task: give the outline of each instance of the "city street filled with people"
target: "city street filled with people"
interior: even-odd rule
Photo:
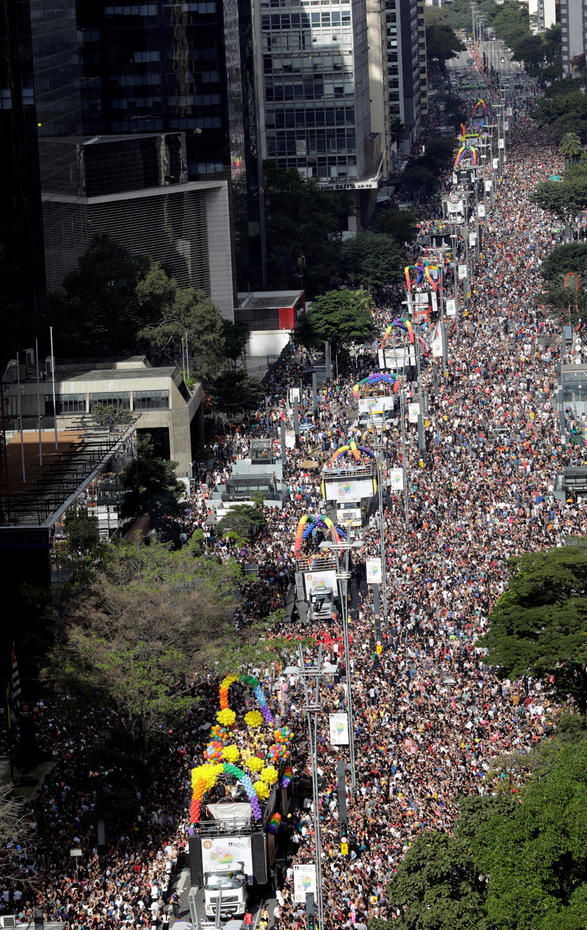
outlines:
[[[422,360],[422,386],[427,395],[426,451],[419,449],[416,424],[406,422],[406,454],[403,460],[399,417],[392,418],[384,435],[384,469],[406,468],[408,521],[403,493],[386,494],[384,529],[388,618],[376,617],[372,589],[364,583],[360,567],[368,556],[379,556],[380,528],[376,512],[355,535],[349,623],[357,789],[352,795],[347,764],[348,853],[342,854],[335,762],[348,758],[347,748],[330,746],[327,714],[346,709],[342,628],[338,620],[307,623],[298,618],[278,620],[271,635],[291,638],[294,667],[297,639],[311,636],[339,673],[324,680],[318,746],[324,913],[326,930],[365,926],[371,917],[393,918],[385,886],[419,830],[451,829],[461,795],[492,793],[499,778],[517,792],[521,769],[496,769],[496,758],[509,753],[525,754],[553,731],[558,713],[549,698],[548,682],[499,680],[486,665],[477,640],[487,627],[489,612],[508,584],[508,558],[527,551],[563,545],[566,536],[585,534],[587,510],[580,500],[554,498],[555,477],[567,466],[584,463],[585,449],[562,442],[556,401],[561,325],[541,303],[540,261],[556,244],[550,217],[526,199],[533,185],[561,170],[560,155],[541,135],[528,113],[533,87],[517,95],[506,160],[495,179],[494,199],[483,222],[483,238],[467,301],[448,322],[448,368],[437,357]],[[104,719],[100,709],[86,709],[80,721],[73,699],[66,697],[35,707],[37,741],[55,761],[29,811],[34,831],[24,847],[13,849],[12,875],[0,881],[4,909],[29,922],[40,908],[46,920],[64,921],[71,930],[113,927],[167,927],[181,911],[174,883],[186,852],[189,827],[191,769],[199,763],[215,718],[219,680],[212,672],[194,686],[203,699],[173,733],[171,747],[145,794],[138,797],[139,816],[116,835],[108,835],[106,851],[99,858],[95,828],[87,824],[97,796],[88,754]],[[302,436],[299,445],[286,451],[289,499],[281,509],[267,510],[267,528],[257,540],[238,549],[212,532],[207,549],[218,557],[258,564],[258,576],[234,617],[236,628],[284,607],[295,569],[294,542],[297,522],[304,513],[323,513],[320,470],[307,467],[315,459],[322,468],[336,449],[353,439],[370,442],[356,422],[352,385],[377,367],[376,350],[387,324],[398,315],[406,292],[395,286],[374,313],[380,336],[360,349],[352,365],[321,388],[315,415],[307,381],[301,401]],[[292,757],[296,794],[289,821],[291,857],[271,915],[272,925],[287,930],[306,927],[305,906],[293,900],[293,864],[314,861],[314,840],[309,759],[300,677],[278,664],[254,670],[279,722],[295,730]],[[232,461],[249,453],[251,436],[277,436],[281,422],[293,429],[286,393],[314,360],[313,352],[293,345],[265,378],[268,405],[237,425],[217,430],[195,472],[184,531],[210,527],[212,488],[228,477]],[[424,208],[413,260],[430,244],[440,202]],[[497,100],[497,91],[486,90],[487,105]],[[376,626],[381,628],[381,650],[375,650]],[[413,381],[405,386],[408,397],[417,389]],[[306,646],[308,661],[318,653]]]

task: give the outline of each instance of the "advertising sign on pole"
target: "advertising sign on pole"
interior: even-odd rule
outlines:
[[[499,159],[497,158],[493,158],[492,161],[492,166],[494,170],[497,170],[499,167]]]
[[[458,278],[459,280],[463,280],[467,278],[467,265],[465,264],[459,264],[458,267]]]
[[[346,713],[331,713],[329,716],[329,723],[330,741],[332,746],[340,746],[349,744],[348,724],[348,717]]]
[[[477,213],[478,211],[478,217],[481,218],[485,218],[486,214],[485,204],[478,204]]]
[[[485,192],[490,193],[491,193],[492,188],[492,184],[491,180],[485,180],[484,184],[485,186]]]
[[[403,489],[403,468],[390,468],[388,472],[389,485],[392,492],[401,492]]]
[[[456,300],[453,298],[448,298],[446,301],[446,313],[448,317],[456,317]]]
[[[378,558],[366,558],[366,579],[368,584],[382,584],[382,571],[381,560]]]
[[[408,422],[412,424],[417,424],[420,411],[420,406],[419,402],[410,402],[408,405]]]
[[[316,895],[316,878],[315,865],[311,864],[294,864],[293,868],[294,872],[294,901],[297,903],[305,903],[306,899],[306,894],[310,893]]]
[[[498,148],[500,149],[504,149],[505,147],[505,139],[501,138],[499,139],[498,140]]]

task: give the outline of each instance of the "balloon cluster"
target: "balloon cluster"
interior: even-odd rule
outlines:
[[[248,726],[252,728],[256,728],[260,727],[263,723],[263,716],[261,712],[257,710],[253,710],[245,714],[245,722]]]
[[[220,762],[223,754],[223,744],[219,741],[211,741],[208,745],[203,754],[205,759],[209,762]]]
[[[263,760],[259,757],[254,755],[249,757],[246,761],[247,766],[251,771],[256,773],[261,771],[264,766]]]
[[[263,768],[260,774],[260,779],[268,785],[271,786],[277,781],[278,777],[278,772],[276,768],[272,765]]]
[[[232,744],[223,748],[222,756],[227,762],[233,764],[237,762],[240,756],[240,752],[237,746]]]
[[[290,765],[284,767],[282,778],[280,784],[281,788],[287,788],[291,783],[293,779],[293,771]]]
[[[291,741],[294,735],[292,730],[286,726],[282,726],[279,730],[275,730],[274,734],[276,742],[284,744]]]
[[[224,742],[229,736],[229,732],[227,728],[216,723],[211,729],[211,736],[212,740],[218,740]]]
[[[267,827],[267,833],[271,834],[276,835],[279,829],[281,822],[281,815],[279,812],[275,812],[272,816]]]
[[[254,782],[253,786],[258,798],[262,801],[266,800],[269,796],[270,792],[269,786],[264,782],[260,780]]]
[[[284,743],[274,743],[269,748],[267,754],[268,759],[273,763],[276,764],[283,760],[287,759],[289,755]]]
[[[225,727],[229,727],[233,726],[236,720],[236,715],[234,711],[230,708],[226,707],[217,712],[216,716],[219,723]]]

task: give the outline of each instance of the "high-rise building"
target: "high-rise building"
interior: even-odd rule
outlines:
[[[415,140],[422,120],[428,108],[425,29],[424,24],[424,0],[385,0],[385,8],[387,41],[386,58],[390,111],[392,122],[397,126],[399,122],[403,128],[400,136],[404,148],[409,149]]]
[[[576,72],[579,59],[587,53],[587,0],[560,0],[561,48],[563,73],[565,77],[571,76]]]
[[[279,4],[274,0],[253,0],[253,20],[255,35],[255,69],[260,158],[273,160],[282,168],[295,168],[306,178],[316,177],[322,187],[348,190],[375,189],[382,172],[384,140],[380,132],[373,132],[371,120],[369,55],[366,5],[364,0],[334,0],[323,5],[316,0],[302,3],[297,0],[287,0]]]
[[[33,54],[29,0],[0,0],[0,157],[0,312],[2,316],[2,344],[11,352],[7,344],[30,339],[35,313],[38,309],[45,285],[44,274],[41,202],[37,145],[37,120],[35,108]]]

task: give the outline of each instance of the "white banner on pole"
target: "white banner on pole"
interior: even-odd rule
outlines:
[[[479,219],[480,218],[485,218],[486,214],[485,204],[478,204],[478,208],[477,210]]]
[[[456,300],[453,298],[448,298],[446,301],[446,313],[448,317],[456,317]]]
[[[307,894],[311,893],[316,897],[316,878],[315,865],[309,864],[294,864],[293,868],[294,872],[294,902],[305,904]]]
[[[388,475],[389,485],[392,492],[403,491],[403,468],[392,468],[388,470]]]
[[[472,246],[476,244],[477,239],[476,232],[473,231],[469,233],[469,245]]]
[[[349,744],[348,721],[348,717],[346,713],[331,713],[329,716],[329,723],[330,741],[332,746],[341,746]]]
[[[506,119],[506,121],[504,121],[503,126],[504,131],[507,131],[509,128],[509,123]]]
[[[432,291],[431,296],[432,311],[436,313],[438,309],[438,303],[437,296],[436,292]]]
[[[459,280],[463,280],[467,278],[467,265],[465,264],[459,264],[458,267],[458,278]]]
[[[382,570],[381,559],[377,558],[366,558],[366,579],[368,584],[382,584]]]
[[[498,140],[498,148],[500,149],[504,149],[505,147],[505,139],[501,138],[499,139]]]
[[[485,180],[484,185],[485,183],[485,191],[486,193],[490,193],[492,189],[492,184],[491,180]]]
[[[420,406],[419,402],[410,402],[408,405],[408,422],[412,424],[417,424],[420,411]]]
[[[492,166],[494,170],[497,170],[499,167],[499,159],[497,158],[493,158],[492,161]]]

